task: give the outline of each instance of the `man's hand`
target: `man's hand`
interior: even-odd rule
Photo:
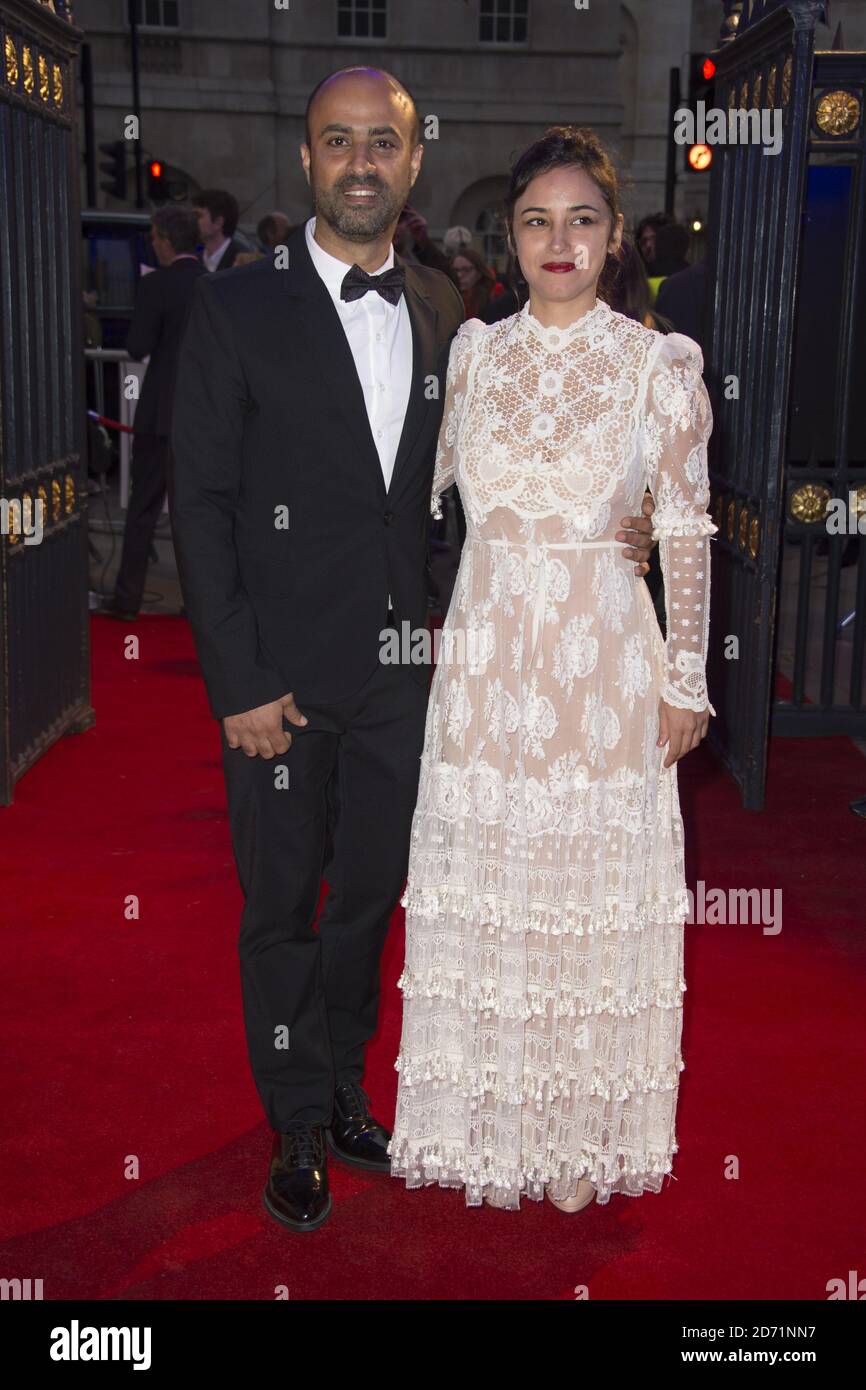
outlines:
[[[710,714],[708,710],[700,713],[672,706],[660,699],[659,704],[659,729],[658,746],[669,744],[668,752],[663,765],[666,769],[687,753],[698,746],[708,731]]]
[[[292,735],[282,729],[284,717],[295,725],[304,726],[309,720],[297,709],[292,692],[280,699],[240,714],[228,716],[223,719],[223,725],[229,747],[233,749],[241,747],[248,757],[260,756],[267,758],[289,751]]]
[[[650,494],[646,491],[642,503],[642,515],[638,517],[625,517],[621,519],[621,524],[624,529],[615,533],[615,539],[627,542],[629,547],[622,551],[626,558],[640,562],[635,565],[635,574],[643,577],[649,570],[648,557],[655,543],[652,539],[652,523],[651,518],[655,509],[655,505]]]

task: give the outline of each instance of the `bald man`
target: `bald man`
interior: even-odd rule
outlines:
[[[430,669],[424,662],[387,663],[379,658],[387,630],[427,633],[426,561],[432,476],[450,343],[464,315],[460,295],[447,275],[396,257],[391,238],[423,164],[418,115],[407,89],[387,72],[358,66],[331,75],[312,92],[300,154],[316,213],[270,258],[200,283],[181,357],[173,437],[172,520],[182,587],[213,714],[220,722],[233,849],[244,900],[239,943],[245,1025],[253,1076],[274,1135],[264,1203],[271,1216],[293,1231],[317,1230],[331,1213],[326,1153],[355,1168],[389,1174],[388,1130],[372,1116],[363,1081],[365,1048],[377,1026],[380,958],[389,920],[405,880],[420,766]],[[315,928],[329,807],[333,810],[327,898]],[[648,548],[650,523],[638,519],[634,540]]]

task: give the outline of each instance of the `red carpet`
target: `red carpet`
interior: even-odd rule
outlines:
[[[741,811],[736,790],[706,750],[690,756],[680,769],[691,887],[782,889],[783,928],[766,936],[758,925],[688,927],[686,1015],[675,1178],[659,1196],[619,1197],[569,1219],[547,1204],[525,1203],[520,1213],[465,1208],[461,1192],[407,1191],[391,1178],[356,1175],[332,1164],[335,1211],[322,1232],[298,1237],[275,1226],[260,1207],[270,1141],[245,1058],[236,949],[240,903],[225,816],[217,728],[209,716],[185,621],[155,617],[140,623],[140,660],[123,659],[121,626],[102,618],[93,621],[95,728],[58,744],[18,785],[15,806],[0,812],[5,859],[2,947],[2,1276],[43,1278],[45,1298],[272,1299],[281,1284],[293,1299],[573,1299],[575,1285],[588,1284],[592,1299],[825,1299],[827,1281],[863,1267],[862,1112],[865,824],[848,811],[849,800],[866,792],[866,761],[847,739],[776,740],[771,751],[768,809],[761,816]],[[400,1004],[395,985],[401,962],[402,913],[398,908],[384,963],[385,1008],[368,1064],[367,1085],[383,1120],[393,1117]],[[124,917],[127,896],[140,899],[139,920]],[[732,1154],[740,1162],[737,1181],[724,1177]]]

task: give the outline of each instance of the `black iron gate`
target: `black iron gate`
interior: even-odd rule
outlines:
[[[719,531],[714,543],[709,681],[719,716],[712,724],[712,740],[742,789],[744,805],[757,809],[763,804],[771,708],[776,709],[773,731],[792,732],[790,694],[798,661],[805,671],[810,652],[804,643],[797,650],[788,682],[774,660],[783,532],[796,516],[797,469],[788,467],[789,427],[802,383],[794,364],[808,359],[813,324],[802,314],[803,224],[810,154],[824,136],[816,107],[824,94],[814,52],[815,25],[825,15],[823,0],[755,0],[740,7],[738,35],[718,53],[714,105],[726,111],[781,112],[783,143],[778,154],[765,154],[759,142],[728,144],[715,149],[710,205],[710,280],[712,289],[706,370],[716,417],[710,455],[712,508]],[[825,722],[811,721],[811,732],[866,731],[856,660],[851,664],[848,706],[841,720],[825,709]],[[848,244],[837,251],[851,287],[857,280],[855,254],[863,226],[861,160],[858,154]],[[848,379],[857,366],[850,336],[855,325],[853,302],[840,306],[834,329],[838,369]],[[851,398],[848,389],[840,391],[833,475],[823,474],[828,487],[851,479],[844,436],[849,424],[842,402]],[[859,543],[861,602],[848,639],[862,671],[863,546]],[[858,111],[856,127],[862,152],[862,54],[859,81],[849,94]],[[832,307],[824,297],[816,311],[826,319]],[[824,530],[830,549],[838,542]]]
[[[866,733],[863,680],[866,636],[866,259],[866,118],[866,54],[832,51],[815,54],[807,154],[806,188],[788,439],[780,593],[791,597],[783,606],[777,640],[777,689],[770,731],[782,734]]]
[[[85,462],[83,456],[83,358],[78,223],[78,161],[75,125],[75,63],[80,37],[66,0],[0,0],[0,385],[0,803],[10,802],[15,781],[58,736],[90,724]]]

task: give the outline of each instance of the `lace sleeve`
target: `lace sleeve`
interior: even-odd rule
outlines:
[[[701,374],[704,360],[697,344],[682,334],[670,334],[661,343],[649,380],[643,443],[648,482],[655,502],[653,538],[658,540],[664,584],[667,620],[666,677],[661,696],[671,706],[716,714],[708,698],[705,673],[709,622],[710,572],[709,537],[718,530],[706,509],[710,497],[706,447],[713,426],[710,402]]]
[[[445,400],[435,459],[430,511],[434,518],[441,519],[440,495],[455,481],[455,457],[459,420],[465,398],[472,342],[479,328],[483,331],[484,325],[480,320],[472,319],[461,324],[452,343],[447,366]]]

